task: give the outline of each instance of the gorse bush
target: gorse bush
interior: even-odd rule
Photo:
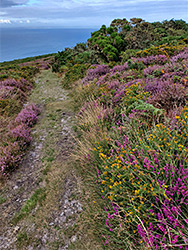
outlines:
[[[86,73],[86,72],[90,65],[86,64],[76,64],[70,68],[65,74],[64,80],[63,83],[63,87],[68,88],[72,87],[71,86],[71,82],[77,81],[78,80],[83,77]]]
[[[163,45],[155,46],[151,46],[150,48],[138,51],[136,54],[138,57],[152,56],[161,55],[166,55],[167,57],[172,56],[175,54],[177,54],[183,50],[184,50],[185,46],[185,45],[178,44],[175,46],[174,46],[167,44],[161,44]]]
[[[109,201],[108,210],[106,207],[107,216],[106,223],[107,229],[106,234],[112,236],[109,243],[119,241],[119,245],[123,245],[120,238],[128,238],[133,240],[136,250],[144,241],[146,246],[158,249],[168,249],[168,245],[172,244],[174,245],[178,242],[179,245],[187,243],[186,237],[188,237],[186,227],[187,221],[186,212],[186,208],[188,200],[187,191],[187,171],[185,168],[187,165],[187,161],[180,161],[177,166],[179,155],[169,160],[167,153],[170,154],[169,150],[164,157],[163,152],[160,147],[152,146],[151,142],[167,149],[167,145],[168,132],[163,137],[163,142],[159,142],[160,135],[157,139],[153,133],[147,138],[149,143],[146,144],[144,140],[138,136],[138,140],[134,140],[135,146],[132,142],[126,135],[125,129],[120,126],[114,128],[120,130],[122,135],[121,141],[115,138],[121,138],[119,133],[113,138],[116,145],[111,145],[109,140],[105,148],[99,145],[94,148],[95,162],[97,159],[97,170],[98,188],[100,188],[102,196]],[[135,237],[137,231],[142,238],[142,241]],[[159,135],[164,130],[159,127]]]

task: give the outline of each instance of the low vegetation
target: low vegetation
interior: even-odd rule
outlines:
[[[58,53],[52,63],[52,70],[62,76],[62,86],[71,90],[74,108],[77,113],[75,130],[77,131],[77,148],[75,152],[75,158],[89,187],[96,197],[88,211],[89,221],[95,227],[95,231],[103,243],[104,249],[157,249],[183,249],[188,250],[188,216],[187,212],[188,198],[188,87],[188,24],[182,20],[177,20],[149,23],[139,18],[134,18],[129,21],[118,19],[114,20],[108,28],[103,25],[100,30],[92,33],[86,44],[77,44],[73,49],[67,48],[63,51]],[[35,105],[23,106],[33,85],[31,77],[37,72],[37,68],[27,64],[18,64],[14,67],[7,65],[1,68],[2,75],[0,84],[1,94],[0,98],[1,132],[0,164],[2,173],[14,168],[19,162],[25,147],[31,141],[30,130],[36,120],[40,110]],[[36,206],[35,197],[38,193],[33,195],[18,216],[24,216],[32,207]],[[47,161],[53,160],[53,153]]]
[[[175,20],[153,23],[147,23],[141,19],[121,20],[113,20],[109,28],[102,26],[100,30],[93,33],[85,46],[81,44],[72,49],[67,49],[56,55],[52,70],[66,73],[63,82],[64,86],[73,89],[72,95],[75,100],[75,108],[78,112],[77,118],[78,146],[76,157],[84,171],[86,180],[90,179],[88,184],[98,196],[94,202],[98,208],[96,220],[96,211],[90,212],[91,217],[95,218],[94,225],[98,224],[97,231],[104,244],[104,249],[188,249],[188,219],[187,215],[188,195],[188,174],[187,170],[188,160],[188,138],[188,67],[187,24],[181,20]],[[90,56],[94,53],[94,57]]]
[[[32,126],[36,123],[38,114],[39,115],[41,109],[34,104],[26,105],[27,98],[31,91],[34,86],[34,82],[33,77],[41,70],[39,69],[49,68],[49,61],[50,59],[45,57],[43,58],[33,58],[34,61],[28,62],[30,58],[10,62],[0,63],[0,113],[1,117],[0,122],[0,174],[1,176],[5,175],[17,167],[22,159],[25,150],[31,141],[32,139],[31,134],[31,130]]]

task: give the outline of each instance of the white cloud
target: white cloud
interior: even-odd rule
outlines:
[[[2,15],[2,16],[7,14],[7,12],[1,11],[0,10],[0,15]]]
[[[29,24],[30,22],[30,20],[28,19],[14,19],[13,22],[16,23],[25,24],[25,23]]]
[[[19,20],[23,21],[23,25],[32,25],[37,26],[44,25],[49,25],[65,27],[98,27],[103,24],[109,25],[112,20],[116,18],[125,18],[128,20],[133,17],[140,17],[147,21],[160,21],[173,18],[178,19],[184,18],[183,19],[187,20],[187,0],[182,0],[179,2],[175,0],[107,0],[45,0],[0,0],[7,4],[8,3],[15,3],[11,6],[5,5],[3,10],[4,12],[1,18],[6,20],[10,20],[14,23],[19,25]]]
[[[149,3],[156,2],[156,0],[124,0],[107,0],[109,1],[103,0],[92,0],[94,1],[86,0],[64,0],[59,2],[58,0],[54,0],[54,2],[60,3],[60,2],[64,3],[69,2],[71,2],[72,5],[77,5],[75,4],[86,6],[104,6],[104,9],[107,5],[112,7],[113,9],[113,6],[126,6],[136,4]],[[159,2],[167,2],[172,0],[157,0]]]
[[[30,20],[28,19],[20,19],[12,18],[11,20],[7,19],[0,19],[0,23],[3,24],[14,24],[18,23],[23,24],[25,23],[30,24]]]
[[[0,19],[0,23],[12,24],[11,23],[11,21],[7,19]]]

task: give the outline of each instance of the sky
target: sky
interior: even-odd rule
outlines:
[[[104,24],[109,26],[112,20],[118,18],[125,18],[129,20],[134,17],[138,17],[150,22],[157,21],[169,20],[173,18],[176,19],[182,19],[188,22],[188,0],[91,0],[93,1],[87,0],[0,0],[0,27],[30,27],[39,28],[44,27],[48,28],[52,27],[71,28],[98,28]]]

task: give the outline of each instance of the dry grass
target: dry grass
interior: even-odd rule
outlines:
[[[11,120],[10,118],[5,117],[1,116],[0,119],[0,146],[2,146],[4,142],[6,142],[8,138],[8,126]]]
[[[72,98],[72,105],[74,108],[74,110],[79,111],[81,106],[87,101],[94,99],[93,96],[95,95],[96,89],[95,83],[91,83],[87,85],[83,85],[82,81],[80,80],[79,80],[73,84],[72,92],[70,94]]]
[[[77,117],[77,126],[82,128],[82,135],[81,139],[77,138],[75,139],[77,142],[77,152],[75,156],[76,160],[78,160],[82,162],[84,162],[86,158],[90,153],[93,148],[93,147],[97,141],[105,135],[105,131],[102,130],[98,123],[99,123],[99,119],[98,118],[100,114],[100,121],[103,121],[104,115],[102,106],[96,103],[95,104],[91,98],[89,103],[90,103],[87,107],[85,111]]]

